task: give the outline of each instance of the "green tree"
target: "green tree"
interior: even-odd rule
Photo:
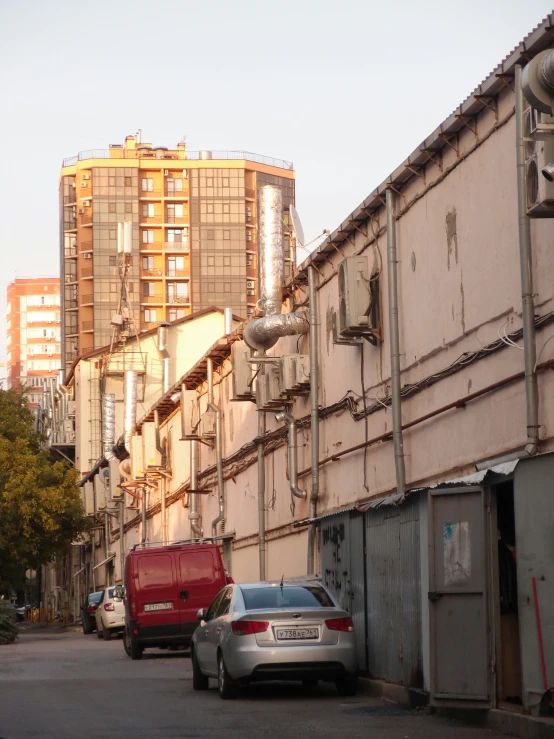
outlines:
[[[10,584],[17,586],[21,584],[21,577],[26,567],[36,568],[51,561],[55,556],[64,554],[73,540],[86,530],[87,524],[76,483],[78,474],[67,462],[54,461],[48,452],[40,449],[39,440],[34,432],[32,415],[27,406],[25,393],[13,390],[0,390],[0,588]]]

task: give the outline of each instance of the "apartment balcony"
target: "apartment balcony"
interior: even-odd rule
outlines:
[[[257,222],[257,220],[254,216],[248,215],[246,215],[245,218],[246,226],[255,227]]]
[[[247,279],[257,279],[258,277],[258,272],[255,266],[247,266],[246,269],[246,275]]]
[[[93,249],[93,242],[91,241],[86,241],[84,242],[79,242],[79,251],[81,252],[85,252],[92,251]]]
[[[190,298],[189,294],[184,296],[168,296],[167,300],[167,304],[172,305],[190,305]]]
[[[187,241],[177,242],[165,242],[165,251],[172,251],[182,253],[190,253],[190,246],[188,240]]]
[[[141,191],[140,194],[140,198],[143,199],[160,199],[162,196],[162,190],[151,190],[147,191]]]
[[[163,268],[153,268],[151,269],[140,269],[140,276],[144,278],[163,278]]]
[[[179,217],[172,215],[168,214],[166,217],[166,221],[164,221],[168,224],[175,224],[188,225],[188,217],[182,216],[184,217]]]
[[[93,276],[93,267],[91,266],[89,267],[85,267],[81,268],[80,273],[81,280],[82,279],[91,279]]]
[[[154,242],[152,243],[140,243],[140,251],[154,251],[158,252],[163,250],[163,242]]]
[[[70,273],[64,275],[64,280],[65,284],[69,284],[76,283],[78,278],[76,273]]]
[[[147,216],[141,215],[139,219],[139,225],[142,226],[157,225],[161,225],[163,219],[161,215]]]
[[[69,195],[65,195],[63,199],[63,204],[65,205],[69,205],[76,204],[77,200],[76,191],[75,189],[73,193]]]
[[[176,269],[172,270],[168,270],[165,277],[172,278],[186,278],[190,277],[190,269]]]
[[[188,188],[181,191],[174,190],[170,190],[166,188],[165,192],[165,196],[167,199],[184,200],[188,200],[189,196],[189,192]]]
[[[85,305],[93,305],[94,299],[94,295],[92,294],[83,294],[80,305],[84,306]]]
[[[64,252],[65,259],[66,258],[72,258],[77,257],[77,250],[76,246],[72,246],[70,247],[65,247]]]
[[[155,294],[153,295],[141,296],[141,304],[164,304],[164,298],[162,294]]]
[[[92,226],[93,220],[93,216],[91,215],[82,215],[80,218],[80,225],[83,226]]]
[[[91,320],[87,321],[83,321],[82,324],[82,331],[85,332],[92,332],[94,329],[94,322]]]

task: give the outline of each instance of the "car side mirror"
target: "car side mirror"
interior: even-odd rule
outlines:
[[[204,608],[202,608],[197,611],[197,617],[198,621],[202,621],[206,620],[206,612]]]
[[[119,585],[117,585],[116,587],[115,585],[113,596],[114,598],[123,599],[124,595],[124,590],[123,586]]]

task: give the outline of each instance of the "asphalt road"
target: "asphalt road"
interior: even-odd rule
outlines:
[[[93,738],[144,739],[171,739],[180,737],[203,739],[273,738],[278,739],[338,738],[358,739],[500,739],[503,735],[450,721],[420,711],[414,712],[393,704],[359,695],[353,698],[338,698],[333,686],[322,685],[310,690],[293,683],[257,685],[245,690],[236,701],[221,701],[214,684],[211,690],[200,693],[192,691],[192,675],[188,653],[147,650],[142,661],[133,662],[125,655],[121,639],[105,642],[81,633],[36,629],[23,632],[15,645],[0,646],[0,737],[11,739],[89,739]]]

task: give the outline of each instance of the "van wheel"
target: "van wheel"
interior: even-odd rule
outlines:
[[[197,691],[202,690],[207,690],[209,687],[209,678],[203,674],[200,668],[194,649],[191,649],[191,656],[193,675],[193,689]]]
[[[237,697],[238,691],[238,684],[231,679],[227,671],[222,654],[220,653],[218,657],[218,686],[219,694],[222,699],[233,699]]]
[[[123,642],[125,651],[128,656],[133,660],[138,660],[142,659],[143,652],[143,648],[135,642],[127,628],[125,629],[123,637]]]

